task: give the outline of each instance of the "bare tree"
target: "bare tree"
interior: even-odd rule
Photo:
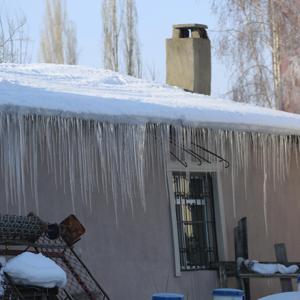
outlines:
[[[76,29],[75,24],[70,22],[66,27],[66,63],[72,65],[76,65],[78,62],[77,41]]]
[[[222,35],[219,41],[218,53],[232,68],[231,84],[232,83],[231,95],[235,100],[239,101],[256,103],[263,106],[273,107],[279,109],[286,109],[286,96],[296,85],[290,81],[292,70],[296,60],[300,66],[298,51],[300,52],[298,27],[300,26],[300,0],[294,0],[289,1],[273,0],[226,0],[218,1],[214,0],[214,10],[219,16],[219,23]],[[285,60],[290,60],[290,67],[286,76],[283,76],[286,64]]]
[[[103,41],[103,64],[105,68],[115,71],[119,71],[124,70],[126,74],[133,76],[140,77],[142,76],[142,67],[140,49],[137,28],[137,12],[135,0],[103,0],[102,5],[102,19]],[[123,47],[120,47],[120,42],[123,41]]]
[[[277,47],[278,59],[280,66],[278,69],[279,75],[280,96],[281,102],[281,109],[292,112],[300,113],[300,35],[299,31],[300,23],[300,0],[295,0],[285,1],[273,0],[274,15],[276,16],[275,22],[277,33]]]
[[[103,40],[103,64],[105,68],[115,71],[119,71],[119,45],[122,22],[122,12],[118,9],[118,5],[117,0],[103,0],[102,5],[102,18]]]
[[[67,20],[67,15],[65,6],[66,4],[64,0],[46,0],[45,13],[45,20],[44,27],[41,33],[40,46],[40,56],[42,61],[47,63],[64,64],[76,64],[78,59],[76,30],[75,25]]]
[[[146,68],[145,72],[146,74],[146,78],[150,80],[156,82],[154,81],[158,81],[160,80],[160,76],[159,71],[157,67],[153,61],[152,63],[147,65]]]
[[[247,0],[225,0],[214,2],[214,10],[219,16],[219,24],[222,29],[219,33],[219,37],[218,55],[226,61],[232,68],[231,82],[232,86],[230,93],[234,100],[244,102],[256,103],[263,106],[272,107],[276,106],[274,85],[275,75],[275,61],[272,62],[272,53],[276,55],[271,34],[269,0],[259,0],[255,1]]]
[[[29,48],[29,40],[27,32],[27,20],[24,15],[11,17],[8,16],[4,17],[4,14],[0,12],[0,63],[4,63],[8,62],[13,63],[27,63],[30,61]]]
[[[142,72],[141,59],[139,42],[137,28],[137,12],[135,0],[126,0],[125,15],[126,16],[124,26],[123,25],[124,31],[124,58],[126,69],[126,73],[131,76],[140,77],[142,76]]]

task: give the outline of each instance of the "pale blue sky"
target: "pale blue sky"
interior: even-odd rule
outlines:
[[[165,39],[171,36],[171,29],[173,24],[184,23],[200,23],[207,24],[210,29],[217,29],[215,16],[211,12],[211,0],[136,0],[139,17],[139,32],[141,43],[143,62],[146,67],[154,64],[158,71],[161,82],[164,82],[165,72]],[[101,57],[101,0],[67,0],[69,19],[76,23],[77,29],[80,55],[79,60],[80,64],[97,67],[102,67]],[[43,20],[44,10],[44,0],[0,0],[0,5],[5,5],[6,9],[9,13],[13,13],[22,11],[27,16],[30,36],[32,40],[32,45],[33,53],[32,62],[36,62],[38,57],[39,36]],[[212,93],[217,96],[222,95],[226,90],[227,83],[225,67],[213,56],[213,72]]]

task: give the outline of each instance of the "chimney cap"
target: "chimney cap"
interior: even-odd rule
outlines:
[[[173,28],[176,29],[198,29],[202,28],[203,29],[207,29],[208,27],[207,25],[194,23],[192,24],[181,24],[173,25]]]

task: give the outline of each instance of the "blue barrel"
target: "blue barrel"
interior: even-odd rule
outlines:
[[[244,293],[242,290],[225,288],[219,288],[221,289],[217,289],[213,290],[213,298],[216,300],[236,300],[240,299],[240,300],[244,299]]]
[[[155,294],[152,296],[152,300],[184,300],[184,296],[182,294],[170,293],[158,293],[160,294]]]

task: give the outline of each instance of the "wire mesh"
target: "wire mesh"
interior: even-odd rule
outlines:
[[[54,240],[50,240],[45,234],[39,239],[37,244],[44,245],[48,245],[45,247],[41,246],[37,246],[36,249],[40,252],[47,256],[51,257],[56,263],[64,269],[67,274],[67,284],[65,288],[60,290],[58,295],[58,299],[68,299],[69,296],[72,299],[108,300],[109,299],[107,295],[95,279],[86,266],[78,256],[74,250],[66,244],[66,242],[61,238]]]
[[[15,285],[11,279],[6,275],[1,285],[2,288],[4,292],[2,296],[0,298],[2,300],[39,300],[44,299],[55,300],[59,299],[57,297],[58,290],[57,288],[51,289],[42,288],[38,287],[22,286]]]
[[[105,292],[82,261],[71,247],[69,247],[63,239],[59,238],[55,240],[50,240],[44,233],[36,243],[20,244],[10,241],[0,242],[0,255],[6,255],[13,256],[26,251],[31,251],[37,253],[39,252],[55,261],[67,274],[67,285],[63,288],[59,289],[57,297],[53,298],[48,297],[46,289],[41,289],[39,293],[49,299],[57,299],[64,300],[68,299],[79,300],[109,300],[109,298]],[[5,296],[1,298],[1,300],[8,299],[14,300],[29,299],[46,299],[44,298],[33,298],[36,297],[40,297],[36,290],[32,290],[33,293],[30,298],[20,298],[17,292],[21,289],[16,285],[15,288],[6,281],[4,285],[5,291]]]
[[[0,240],[3,241],[7,240],[22,241],[28,241],[33,242],[37,240],[41,236],[43,232],[43,224],[37,216],[33,215],[24,216],[10,215],[0,215]]]

